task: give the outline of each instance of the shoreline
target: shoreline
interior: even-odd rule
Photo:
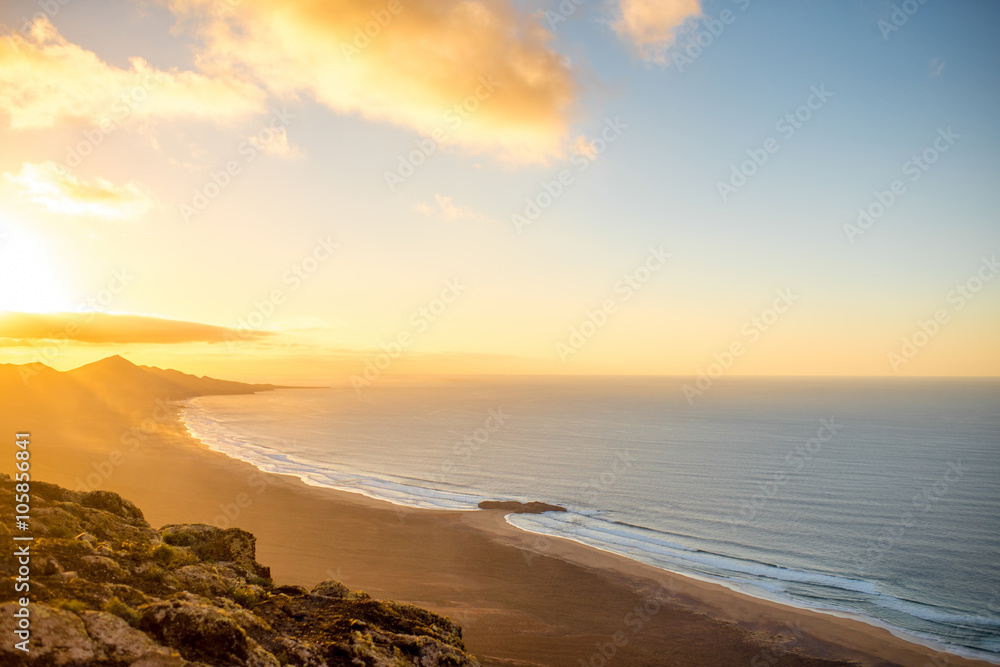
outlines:
[[[752,590],[743,589],[737,584],[720,579],[680,572],[656,565],[587,543],[572,537],[543,533],[536,533],[512,524],[507,519],[509,514],[504,517],[506,524],[516,531],[571,542],[584,548],[594,550],[671,575],[682,577],[711,586],[719,586],[733,593],[794,610],[820,614],[864,624],[887,631],[900,640],[921,646],[937,652],[947,653],[955,657],[989,664],[1000,665],[1000,656],[993,658],[975,655],[971,651],[965,654],[931,638],[920,636],[874,618],[844,610],[832,608],[812,607],[802,604],[796,604],[792,599],[775,599],[762,594],[757,594]]]
[[[33,431],[33,478],[71,487],[111,489],[141,506],[150,524],[203,523],[244,528],[257,536],[258,561],[270,566],[276,582],[309,586],[332,578],[377,597],[412,603],[450,617],[463,625],[466,646],[485,666],[512,667],[632,664],[730,665],[765,664],[780,667],[829,667],[857,663],[874,666],[955,667],[991,665],[912,643],[874,625],[768,601],[566,539],[532,533],[507,524],[504,510],[451,511],[411,508],[351,492],[310,485],[293,476],[263,472],[252,465],[216,451],[189,435],[176,404],[165,411],[149,398],[128,398],[124,407],[112,409],[99,402],[74,405],[60,404],[58,394],[19,405],[0,416],[3,429]]]
[[[737,584],[688,573],[679,572],[655,565],[606,549],[588,544],[572,537],[532,532],[514,525],[506,520],[508,514],[504,518],[506,524],[516,531],[571,542],[583,548],[595,550],[611,556],[624,559],[639,566],[651,568],[668,576],[677,576],[710,586],[716,586],[724,588],[732,593],[793,610],[812,613],[863,624],[888,632],[900,640],[959,658],[1000,665],[1000,656],[994,660],[970,654],[965,655],[933,639],[918,636],[874,618],[839,609],[812,607],[789,600],[773,599],[750,590],[741,589]]]
[[[179,402],[176,418],[189,437],[208,451],[253,467],[262,474],[293,479],[309,487],[344,494],[368,501],[419,512],[437,512],[474,515],[487,514],[492,518],[457,519],[468,525],[499,537],[510,537],[513,530],[517,535],[552,540],[565,541],[582,550],[589,550],[612,557],[605,565],[609,570],[636,572],[645,571],[647,576],[657,580],[667,577],[679,577],[708,586],[715,586],[734,594],[793,611],[814,614],[859,624],[887,632],[900,641],[950,656],[952,660],[966,660],[978,665],[1000,665],[1000,656],[979,656],[974,650],[950,646],[929,637],[923,637],[875,618],[845,610],[798,604],[793,600],[767,596],[765,590],[755,591],[752,586],[742,587],[725,580],[676,571],[585,542],[570,536],[536,532],[515,525],[506,519],[512,514],[503,510],[485,510],[478,508],[429,508],[381,497],[356,488],[343,488],[315,482],[295,472],[276,472],[263,470],[253,462],[228,451],[217,449],[200,439],[190,428],[182,415],[183,409],[196,398]],[[594,559],[574,556],[570,551],[564,551],[562,557],[581,564],[590,564]],[[510,540],[507,542],[523,548],[525,540]],[[502,516],[502,522],[498,524],[492,516]],[[736,623],[745,622],[745,619],[729,618]]]

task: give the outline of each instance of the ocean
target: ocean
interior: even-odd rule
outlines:
[[[750,594],[798,606],[851,614],[967,656],[1000,662],[1000,384],[988,379],[789,379],[725,378],[689,405],[677,378],[510,378],[381,381],[359,393],[349,388],[281,390],[246,396],[210,396],[189,400],[181,411],[188,430],[208,446],[270,472],[296,475],[311,484],[345,490],[420,508],[474,509],[481,500],[538,500],[565,506],[568,512],[510,515],[507,521],[524,530],[565,537],[675,572],[709,579]]]

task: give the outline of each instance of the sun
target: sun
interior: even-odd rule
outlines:
[[[59,264],[44,243],[7,217],[0,216],[0,311],[38,312],[58,312],[75,310],[70,294],[66,287]]]

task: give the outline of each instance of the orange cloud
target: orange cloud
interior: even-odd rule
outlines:
[[[117,185],[100,178],[93,182],[80,181],[68,171],[52,162],[42,164],[24,163],[19,174],[4,173],[5,179],[17,186],[28,199],[52,212],[74,216],[90,216],[113,220],[127,220],[139,217],[153,206],[152,198],[147,188],[135,182]]]
[[[620,0],[619,15],[613,26],[617,33],[623,38],[631,42],[645,59],[662,62],[666,50],[673,42],[677,31],[687,20],[701,15],[699,0]]]
[[[7,115],[13,129],[49,128],[65,122],[82,122],[95,125],[116,126],[129,120],[156,118],[198,118],[212,120],[226,120],[259,112],[264,109],[265,93],[255,86],[237,79],[232,74],[219,74],[211,78],[195,72],[157,69],[141,58],[131,58],[129,70],[114,67],[104,62],[94,53],[65,40],[44,16],[34,22],[26,37],[14,32],[0,33],[0,115]]]
[[[489,152],[514,162],[542,162],[561,153],[579,90],[567,61],[549,47],[550,34],[509,0],[287,0],[243,0],[220,12],[220,0],[166,0],[176,15],[197,25],[206,43],[197,63],[206,74],[246,70],[277,95],[291,97],[305,92],[332,110],[403,126],[427,135],[443,135],[440,143],[474,152]]]
[[[82,343],[107,344],[144,344],[214,343],[236,340],[251,340],[270,336],[271,332],[259,331],[236,331],[228,328],[205,324],[135,315],[122,315],[97,312],[40,314],[8,312],[0,314],[0,340],[5,339],[0,345],[24,344],[28,341],[47,340],[66,340]]]

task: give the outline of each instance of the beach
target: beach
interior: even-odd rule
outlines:
[[[0,667],[618,667],[1000,667],[1000,234],[997,189],[1000,2],[770,2],[685,0],[321,0],[0,0],[0,443],[0,636]]]
[[[110,394],[43,401],[27,393],[3,412],[4,431],[32,431],[34,478],[81,490],[99,488],[116,491],[142,508],[151,525],[199,522],[242,528],[256,534],[258,560],[270,566],[276,582],[308,586],[332,578],[373,595],[412,603],[453,618],[463,626],[467,648],[485,665],[821,665],[855,663],[870,665],[985,665],[900,639],[888,631],[859,621],[786,606],[741,594],[716,584],[678,575],[564,539],[534,535],[509,526],[502,511],[443,511],[406,508],[355,494],[308,486],[296,478],[270,474],[211,450],[190,437],[178,417],[178,407],[148,393]]]

